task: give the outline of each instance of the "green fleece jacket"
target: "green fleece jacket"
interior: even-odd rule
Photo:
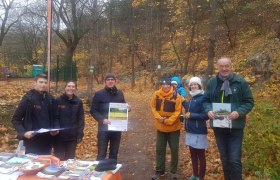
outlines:
[[[238,119],[232,121],[232,128],[237,128],[241,129],[245,127],[246,114],[250,112],[254,106],[254,102],[252,93],[248,84],[244,79],[234,74],[232,79],[230,81],[229,79],[230,85],[230,87],[232,91],[232,95],[230,95],[231,111],[236,111],[240,114],[239,115]],[[212,110],[212,103],[220,103],[215,96],[215,92],[217,84],[218,79],[217,81],[218,76],[215,76],[210,79],[207,84],[203,99],[203,105],[205,112],[213,111]],[[211,127],[213,127],[213,123],[211,120],[210,123]]]

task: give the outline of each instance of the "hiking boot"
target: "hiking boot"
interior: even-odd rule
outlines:
[[[200,180],[199,177],[193,176],[192,176],[187,180]]]
[[[164,172],[158,171],[155,173],[156,174],[152,176],[152,180],[157,180],[161,177],[159,176],[164,176]]]
[[[172,179],[178,179],[179,177],[177,173],[172,173],[171,175]]]

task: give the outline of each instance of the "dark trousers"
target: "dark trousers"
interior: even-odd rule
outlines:
[[[224,176],[225,180],[242,180],[242,165],[241,161],[242,151],[243,129],[238,129],[218,128],[214,128],[214,132],[221,159],[224,173]]]
[[[76,140],[70,141],[61,141],[57,140],[54,144],[54,155],[60,159],[60,160],[64,161],[68,159],[73,159],[75,158],[75,154],[77,145],[77,141]]]
[[[30,139],[24,139],[24,145],[26,149],[25,152],[26,154],[30,153],[40,155],[47,155],[51,154],[52,142],[52,136],[48,133],[44,133],[42,134],[38,134],[33,137]]]
[[[121,132],[119,131],[98,131],[97,140],[98,138],[98,150],[97,161],[102,160],[106,158],[108,146],[109,144],[109,158],[117,160],[118,152],[120,144],[121,136]]]
[[[193,173],[194,176],[199,177],[200,180],[204,180],[205,176],[206,166],[205,149],[198,149],[191,147],[189,147],[191,156],[192,163]]]
[[[161,172],[165,172],[165,167],[166,151],[166,147],[168,142],[171,152],[171,167],[170,169],[171,173],[175,173],[177,172],[178,160],[179,140],[180,135],[180,131],[170,132],[163,132],[157,131],[156,153],[156,171]]]

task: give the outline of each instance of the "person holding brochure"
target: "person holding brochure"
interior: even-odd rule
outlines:
[[[78,97],[75,94],[77,87],[76,82],[72,81],[68,81],[65,85],[65,92],[61,96],[56,99],[56,110],[55,119],[59,122],[61,130],[59,134],[55,137],[54,148],[54,152],[55,156],[61,160],[74,159],[76,150],[77,144],[81,142],[84,134],[83,131],[85,125],[84,120],[84,112],[82,100]]]
[[[250,112],[254,106],[254,102],[253,98],[252,93],[248,84],[244,79],[232,72],[232,63],[230,58],[226,57],[221,57],[217,62],[218,74],[210,79],[207,84],[203,100],[203,106],[205,111],[210,119],[210,124],[214,131],[216,141],[219,151],[224,173],[225,180],[242,180],[242,165],[241,160],[242,152],[243,130],[245,126],[246,114]],[[231,107],[231,111],[226,118],[231,121],[230,127],[219,127],[212,123],[219,117],[215,113],[213,109],[213,103],[221,103],[221,107],[224,104],[229,104]]]
[[[59,128],[59,123],[54,118],[54,104],[55,102],[53,96],[47,92],[47,86],[48,80],[47,75],[43,74],[38,74],[34,80],[34,88],[25,94],[21,100],[12,118],[12,123],[14,127],[17,132],[18,139],[23,140],[25,148],[26,148],[25,153],[31,153],[41,155],[51,154],[52,142],[52,136],[58,135],[59,131],[57,130],[44,133],[36,133],[36,131],[42,128],[50,129],[53,128]]]
[[[189,180],[204,180],[205,176],[206,166],[205,150],[208,146],[206,121],[208,118],[207,113],[205,113],[202,104],[203,95],[204,91],[202,89],[202,83],[200,77],[192,77],[189,82],[189,92],[192,98],[188,101],[184,101],[183,104],[186,113],[184,115],[185,120],[186,138],[186,143],[189,147],[191,157],[193,173],[193,176],[190,177]]]
[[[112,73],[107,73],[105,76],[105,87],[102,89],[96,92],[93,98],[92,104],[90,112],[93,117],[98,123],[98,132],[97,136],[98,144],[97,142],[98,148],[97,161],[102,160],[106,158],[107,154],[108,145],[110,142],[109,151],[109,158],[117,160],[118,152],[120,144],[121,136],[121,131],[108,131],[108,125],[112,123],[108,119],[109,107],[110,103],[126,103],[123,92],[116,87],[116,76]],[[129,112],[131,106],[127,105]]]
[[[166,147],[168,142],[171,152],[171,161],[170,168],[172,179],[178,179],[177,169],[178,163],[179,139],[180,135],[181,123],[179,119],[180,114],[182,109],[182,98],[174,92],[175,90],[171,84],[170,78],[163,77],[161,81],[161,88],[153,94],[151,102],[151,107],[154,118],[154,126],[157,132],[156,147],[156,171],[152,178],[153,179],[159,179],[160,176],[164,176],[165,172]]]

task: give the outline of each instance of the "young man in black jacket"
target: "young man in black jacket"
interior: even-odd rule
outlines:
[[[38,74],[34,80],[34,88],[25,94],[19,104],[12,118],[12,123],[16,130],[19,139],[24,141],[24,145],[26,148],[26,153],[31,153],[40,155],[47,154],[51,153],[52,142],[52,137],[60,132],[54,131],[47,133],[36,133],[36,131],[42,128],[47,128],[45,129],[54,128],[58,128],[59,126],[58,122],[54,121],[53,114],[54,116],[54,98],[47,91],[47,84],[48,80],[46,74]]]
[[[117,89],[115,85],[116,83],[116,79],[113,73],[107,73],[105,76],[105,88],[100,90],[99,91],[95,93],[92,104],[90,112],[93,117],[97,122],[98,120],[98,136],[97,134],[98,142],[98,151],[97,160],[101,160],[106,158],[107,152],[108,143],[110,143],[109,152],[109,158],[117,160],[117,158],[121,137],[121,131],[108,131],[108,124],[112,123],[108,120],[109,104],[110,102],[115,103],[125,103],[125,99],[122,91]],[[128,107],[130,111],[130,106],[128,106]]]

